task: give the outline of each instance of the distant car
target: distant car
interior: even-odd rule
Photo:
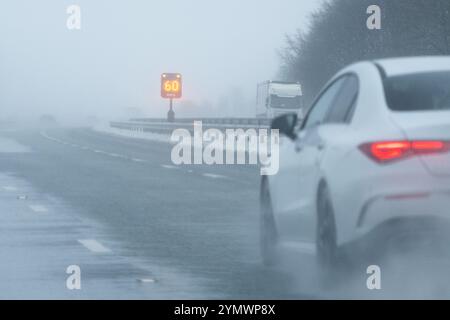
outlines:
[[[264,262],[271,262],[275,259],[278,246],[288,243],[314,248],[320,264],[330,267],[335,264],[339,249],[344,245],[367,234],[374,229],[398,220],[431,219],[446,222],[450,216],[450,57],[420,57],[391,59],[357,63],[342,70],[329,81],[313,103],[300,127],[296,128],[296,114],[283,115],[272,122],[272,127],[280,130],[281,135],[280,155],[280,168],[277,175],[263,177],[261,187],[261,246]]]
[[[41,116],[39,120],[40,125],[47,126],[56,126],[57,124],[57,122],[54,116],[47,114],[45,114]]]

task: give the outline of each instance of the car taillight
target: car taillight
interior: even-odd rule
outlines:
[[[418,140],[414,141],[384,141],[367,143],[360,146],[360,149],[368,156],[378,162],[383,163],[396,160],[399,160],[410,156],[424,154],[432,154],[450,151],[450,142],[435,140]]]
[[[432,152],[430,153],[448,151],[449,149],[450,144],[443,141],[413,141],[412,144],[412,149],[417,153],[425,153]]]

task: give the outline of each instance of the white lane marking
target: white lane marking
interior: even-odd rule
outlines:
[[[128,159],[135,162],[147,162],[147,160],[145,160],[137,158],[132,158],[125,155],[115,153],[111,153],[98,149],[92,149],[89,147],[67,142],[53,138],[49,136],[45,133],[41,131],[41,135],[46,138],[63,144],[65,145],[69,145],[73,147],[80,148],[83,150],[87,150],[91,151],[95,153],[102,154],[112,157],[126,159]],[[165,166],[166,168],[177,169],[179,168],[172,166]]]
[[[18,189],[16,187],[10,186],[3,186],[2,188],[7,191],[17,191]]]
[[[106,253],[111,252],[111,250],[107,248],[97,241],[93,239],[82,239],[77,241],[89,250],[96,253]]]
[[[49,136],[44,132],[40,132],[40,135],[45,138],[51,141],[52,141],[65,145],[70,144],[63,141],[56,138],[54,138]],[[74,146],[76,145],[71,145]]]
[[[166,169],[178,169],[180,168],[175,166],[169,165],[162,165],[160,166]]]
[[[48,212],[47,208],[41,205],[29,205],[29,208],[35,212],[43,213],[44,212]]]
[[[141,279],[138,279],[138,282],[145,283],[153,283],[157,282],[153,279],[149,278],[145,278]]]
[[[105,153],[109,156],[119,158],[127,158],[126,156],[114,153]]]
[[[45,138],[53,141],[55,141],[57,140],[49,136],[44,132],[40,132],[40,135]]]
[[[214,174],[206,173],[201,174],[205,177],[207,177],[215,179],[228,179],[228,177],[222,175]]]

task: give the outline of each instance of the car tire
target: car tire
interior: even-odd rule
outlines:
[[[336,268],[338,260],[337,233],[336,228],[334,212],[329,190],[325,182],[321,182],[319,186],[317,200],[317,219],[316,242],[316,249],[319,266],[325,269],[326,271],[330,271]]]
[[[267,180],[263,179],[261,184],[260,197],[260,249],[262,258],[264,265],[269,266],[274,265],[278,262],[277,255],[277,250],[278,236],[276,228],[269,188]]]

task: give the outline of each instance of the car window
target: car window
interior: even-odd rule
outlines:
[[[354,103],[357,97],[359,86],[358,78],[354,75],[350,75],[346,77],[345,83],[342,86],[336,98],[331,107],[326,120],[327,123],[344,123],[349,122],[353,113],[353,109]]]
[[[305,123],[302,129],[306,129],[322,123],[323,123],[333,103],[343,84],[345,83],[346,77],[342,77],[329,86],[322,94],[312,107],[308,115]]]
[[[384,84],[386,98],[389,108],[394,111],[408,112],[421,111],[441,111],[450,109],[450,72],[446,71],[441,72],[419,73],[389,77],[385,79]]]

